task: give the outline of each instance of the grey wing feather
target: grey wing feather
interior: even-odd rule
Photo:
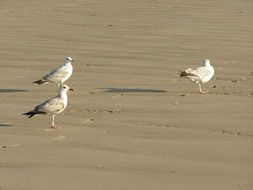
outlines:
[[[66,77],[66,76],[68,73],[67,67],[66,66],[62,66],[52,71],[48,74],[43,77],[42,79],[45,81],[59,81],[65,77]]]
[[[63,108],[64,110],[64,104],[63,100],[58,97],[57,97],[50,99],[41,104],[34,109],[37,111],[42,111],[46,113],[56,113],[62,110]]]

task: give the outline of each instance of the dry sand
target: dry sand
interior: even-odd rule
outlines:
[[[189,0],[103,0],[47,0],[43,1],[27,0],[0,0],[0,67],[1,71],[0,80],[0,146],[0,190],[167,190],[253,190],[253,104],[252,100],[253,94],[253,47],[252,32],[253,1],[247,0]],[[56,94],[56,85],[35,86],[31,83],[50,70],[62,64],[66,55],[75,58],[73,77],[66,83],[76,90],[69,95],[69,105],[64,113],[56,117],[56,123],[60,128],[49,132],[50,117],[40,115],[28,120],[20,115],[46,99]],[[178,71],[190,66],[198,66],[204,58],[209,58],[215,69],[215,76],[211,82],[202,87],[212,92],[205,95],[198,94],[198,86],[186,80],[178,78]]]

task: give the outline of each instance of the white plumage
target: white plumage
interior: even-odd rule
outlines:
[[[194,69],[190,68],[189,68],[184,71],[180,71],[180,73],[179,73],[181,77],[185,77],[198,84],[199,85],[199,89],[200,93],[205,93],[207,92],[203,92],[201,87],[201,83],[205,83],[211,80],[211,79],[214,75],[214,69],[211,65],[209,60],[207,59],[206,58],[203,62],[203,66]]]
[[[73,62],[73,59],[70,57],[66,57],[64,61],[64,65],[55,69],[46,75],[44,76],[39,80],[32,82],[41,85],[39,84],[50,83],[58,83],[58,87],[61,83],[62,84],[71,77],[73,70],[73,68],[71,62]]]
[[[58,114],[64,111],[64,110],[67,106],[68,101],[67,92],[68,90],[72,90],[73,92],[73,89],[72,89],[66,85],[61,85],[59,89],[59,91],[58,95],[52,98],[47,100],[41,104],[35,107],[33,111],[27,112],[22,115],[24,115],[28,116],[30,118],[37,114],[47,114],[52,115],[52,120],[51,127],[54,128],[55,124],[54,119],[56,114]]]

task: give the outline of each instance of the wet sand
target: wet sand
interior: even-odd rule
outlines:
[[[253,188],[253,128],[253,75],[252,2],[247,0],[237,1],[217,0],[206,2],[198,0],[186,1],[166,0],[87,1],[75,0],[15,1],[5,0],[0,2],[0,72],[0,189],[9,190],[67,190],[72,189],[107,190],[155,190],[181,190],[185,189],[200,190],[249,190]],[[57,93],[57,87],[53,84],[37,86],[31,83],[52,69],[62,64],[65,56],[70,56],[75,60],[73,77],[66,82],[76,91],[69,94],[69,104],[65,112],[55,117],[58,130],[50,130],[50,116],[38,116],[28,119],[20,115]],[[215,69],[215,77],[207,84],[203,85],[203,89],[211,92],[204,95],[198,94],[198,86],[189,81],[178,77],[178,71],[191,66],[198,66],[204,58],[209,58]]]

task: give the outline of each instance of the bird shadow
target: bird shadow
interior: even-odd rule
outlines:
[[[165,93],[168,91],[162,90],[150,89],[134,88],[98,88],[104,90],[104,92],[111,93]]]
[[[0,89],[0,93],[9,93],[22,92],[26,92],[29,90],[17,89]]]

